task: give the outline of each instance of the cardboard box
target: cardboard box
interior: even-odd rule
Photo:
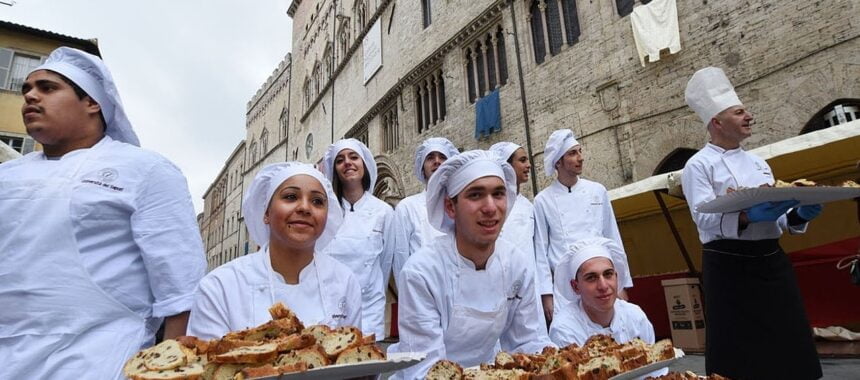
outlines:
[[[699,280],[695,278],[680,278],[660,281],[663,285],[667,306],[667,310],[671,329],[671,333],[674,346],[693,351],[705,351],[705,318]]]

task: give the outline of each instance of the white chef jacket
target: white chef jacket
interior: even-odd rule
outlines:
[[[393,265],[393,273],[396,280],[409,257],[415,253],[422,247],[443,234],[431,226],[429,222],[426,203],[426,190],[410,196],[400,201],[395,209],[395,220],[392,224],[390,233],[395,239]]]
[[[525,297],[535,293],[532,267],[521,264],[525,259],[522,252],[505,240],[496,240],[495,251],[482,271],[475,270],[473,263],[460,255],[457,250],[453,235],[446,234],[436,239],[411,257],[401,272],[399,320],[400,342],[389,347],[389,352],[424,352],[428,357],[419,364],[397,373],[395,377],[408,379],[423,378],[431,366],[441,358],[459,362],[460,358],[449,355],[449,344],[471,341],[471,337],[465,335],[453,336],[446,335],[454,306],[454,295],[467,293],[465,302],[475,309],[490,310],[502,301],[505,323],[501,334],[486,347],[488,355],[487,360],[491,362],[497,346],[506,351],[533,353],[540,352],[545,346],[553,346],[543,326],[542,312],[534,297]],[[499,289],[504,292],[505,300],[497,299],[488,295]]]
[[[535,247],[537,255],[544,255],[553,271],[565,253],[569,245],[583,238],[592,237],[604,237],[615,241],[623,251],[623,245],[608,193],[603,185],[580,177],[574,186],[570,188],[555,180],[535,197]],[[632,279],[628,278],[627,284],[618,284],[625,288],[633,287]]]
[[[80,164],[70,203],[74,234],[82,262],[95,283],[109,295],[146,320],[147,332],[142,345],[151,345],[163,318],[190,310],[196,285],[205,272],[206,264],[199,229],[185,178],[177,167],[159,154],[105,136],[94,147],[69,152],[57,160],[49,160],[40,150],[0,165],[0,177],[41,178],[57,170],[72,170]],[[90,158],[81,163],[86,150],[90,150]]]
[[[589,337],[599,334],[609,335],[617,342],[622,344],[638,338],[649,344],[653,344],[655,340],[654,328],[641,308],[634,304],[625,301],[621,299],[617,299],[614,305],[614,315],[609,327],[604,327],[592,321],[585,312],[580,299],[574,302],[568,302],[555,314],[549,330],[550,339],[557,345],[561,347],[574,343],[582,347]],[[636,379],[643,379],[649,376],[655,377],[667,374],[669,370],[665,368],[655,371]]]
[[[268,247],[260,251],[232,260],[209,273],[200,281],[188,325],[188,334],[203,339],[221,338],[226,333],[260,325],[270,320],[269,307],[276,302],[282,302],[297,315],[304,325],[324,324],[331,327],[348,326],[360,326],[361,295],[357,280],[349,268],[325,254],[316,253],[314,260],[300,272],[298,284],[290,285],[271,267]]]
[[[614,316],[609,327],[603,327],[590,319],[584,310],[580,298],[576,301],[568,303],[564,306],[559,308],[550,326],[549,337],[555,344],[561,347],[574,343],[581,346],[592,336],[598,334],[604,334],[612,336],[618,343],[625,343],[638,337],[649,344],[654,344],[655,336],[653,327],[646,315],[639,306],[617,298],[614,307]]]
[[[780,237],[784,229],[792,233],[804,233],[808,223],[796,226],[789,226],[785,214],[776,221],[751,223],[742,231],[738,232],[738,221],[740,212],[724,213],[701,213],[696,210],[698,206],[726,193],[729,188],[738,189],[742,187],[753,188],[764,184],[773,185],[775,181],[770,167],[764,160],[739,148],[727,150],[708,142],[705,147],[691,157],[685,165],[682,176],[682,188],[692,216],[698,228],[700,240],[703,244],[712,241],[722,239],[751,240],[776,239]]]
[[[525,257],[529,259],[529,265],[532,266],[535,272],[536,288],[538,295],[551,295],[553,290],[552,275],[545,255],[536,255],[534,246],[535,226],[534,207],[530,201],[522,194],[518,194],[513,208],[509,211],[499,238],[505,239],[514,244],[525,253]]]
[[[377,339],[385,339],[384,322],[386,292],[393,259],[393,239],[387,237],[386,232],[393,220],[394,212],[391,206],[367,192],[354,204],[350,204],[346,199],[341,200],[344,213],[344,219],[334,238],[325,248],[325,252],[351,269],[359,284],[362,296],[362,329],[365,334],[376,334]]]

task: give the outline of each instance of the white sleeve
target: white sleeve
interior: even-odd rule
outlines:
[[[200,283],[195,294],[191,310],[187,327],[187,335],[193,336],[203,339],[217,339],[221,337],[231,330],[228,317],[224,288],[219,279],[213,276],[206,276]]]
[[[389,232],[392,237],[392,271],[396,282],[399,281],[398,277],[402,269],[410,255],[410,238],[414,231],[414,226],[409,216],[407,204],[399,204],[394,212]],[[397,283],[399,293],[399,282],[398,285]]]
[[[689,163],[685,167],[682,176],[682,188],[692,217],[701,235],[714,236],[720,236],[726,239],[738,239],[738,220],[740,213],[736,212],[720,214],[712,213],[701,213],[696,211],[698,206],[716,198],[712,185],[709,180],[705,169],[698,163]]]
[[[602,193],[604,205],[603,209],[604,213],[604,222],[603,231],[604,237],[615,241],[625,254],[625,263],[627,274],[625,283],[620,285],[624,288],[632,288],[633,286],[632,275],[629,264],[619,230],[612,206],[607,192],[604,187]]]
[[[546,255],[538,253],[535,248],[533,251],[534,258],[536,265],[536,276],[537,278],[535,283],[538,288],[538,293],[541,295],[553,295],[553,282],[552,275]]]
[[[544,323],[542,307],[536,302],[533,273],[530,267],[526,266],[521,288],[516,295],[508,294],[507,302],[513,304],[514,309],[510,311],[513,315],[509,319],[508,325],[500,337],[499,341],[502,349],[509,352],[538,353],[546,346],[555,346],[548,337]]]
[[[401,273],[402,282],[400,289],[398,324],[400,339],[398,346],[402,352],[424,352],[428,356],[422,362],[403,371],[404,378],[411,379],[419,378],[423,379],[430,368],[436,361],[446,358],[441,317],[441,313],[434,301],[433,290],[441,291],[434,288],[422,275],[413,271],[407,270]]]
[[[140,249],[144,265],[147,271],[151,290],[154,297],[153,310],[153,317],[167,317],[190,310],[193,302],[195,290],[206,269],[206,261],[199,228],[186,181],[179,169],[164,159],[153,166],[146,175],[144,187],[135,200],[136,208],[131,217],[131,227],[134,241]]]
[[[543,203],[542,198],[536,197],[534,207],[535,226],[534,245],[536,258],[539,257],[546,263],[551,272],[554,269],[548,257],[549,253],[549,239],[550,229]],[[541,261],[537,260],[535,261],[539,263]]]
[[[557,347],[563,347],[574,343],[581,344],[577,339],[577,337],[573,330],[568,327],[566,322],[571,316],[565,312],[560,312],[554,316],[549,329],[549,338]]]

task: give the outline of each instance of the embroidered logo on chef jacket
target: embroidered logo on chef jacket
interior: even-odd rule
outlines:
[[[111,184],[119,178],[119,174],[117,170],[113,168],[103,168],[96,172],[87,175],[80,181],[83,183],[91,184],[115,191],[122,191],[125,189]]]
[[[509,294],[513,295],[506,298],[509,302],[515,299],[522,299],[519,293],[522,287],[522,280],[518,280],[513,283],[513,284],[510,290]]]
[[[772,174],[769,167],[763,165],[759,162],[756,161],[754,164],[755,164],[756,169],[766,176],[772,176]]]
[[[592,198],[591,205],[595,206],[599,206],[603,204],[602,199],[601,201],[600,196],[596,195],[595,194]]]
[[[339,314],[333,314],[331,317],[334,319],[346,319],[347,317],[347,304],[346,297],[342,297],[339,302],[338,304],[338,308],[340,312]]]

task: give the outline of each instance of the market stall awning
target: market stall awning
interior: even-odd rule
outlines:
[[[611,190],[609,194],[634,275],[641,276],[700,269],[700,245],[696,229],[684,199],[669,194],[680,194],[680,178],[684,174],[680,171],[657,175]],[[860,121],[852,122],[794,137],[750,151],[769,162],[776,178],[786,180],[805,178],[821,183],[838,185],[844,180],[860,177],[856,166],[860,156]],[[860,233],[851,200],[826,205],[822,218],[814,224],[823,227],[812,228],[806,235],[785,237],[782,244],[790,252],[855,237]],[[693,269],[682,253],[684,249],[690,253]],[[671,223],[675,228],[677,239],[673,234]],[[665,207],[661,207],[660,200],[664,202]]]

